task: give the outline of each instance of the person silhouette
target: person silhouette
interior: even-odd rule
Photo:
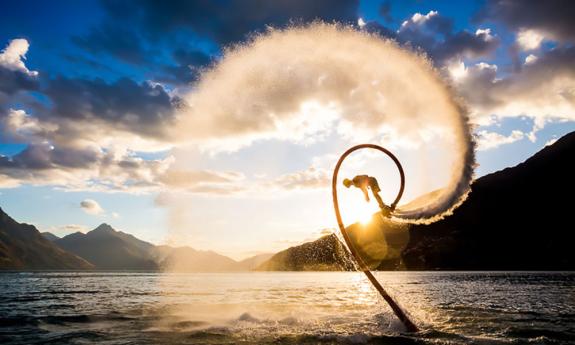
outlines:
[[[362,190],[366,201],[368,202],[370,201],[369,194],[369,189],[371,189],[372,193],[378,204],[381,211],[384,216],[389,217],[392,211],[393,211],[393,207],[387,206],[383,201],[379,194],[381,190],[377,181],[375,177],[373,177],[366,175],[357,175],[351,180],[346,178],[343,182],[344,186],[348,188],[352,186],[352,185]]]

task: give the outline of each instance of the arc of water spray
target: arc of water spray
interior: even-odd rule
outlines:
[[[398,159],[388,150],[380,146],[373,144],[361,144],[352,147],[342,154],[334,168],[332,180],[332,192],[333,204],[339,228],[345,241],[353,256],[360,268],[372,284],[391,308],[395,314],[405,326],[408,332],[417,332],[418,328],[411,320],[395,300],[390,296],[379,282],[359,255],[352,242],[346,230],[342,220],[339,208],[337,192],[337,179],[339,170],[341,165],[348,155],[357,150],[369,148],[378,150],[388,155],[394,162],[399,170],[401,181],[400,189],[392,205],[392,209],[397,205],[403,194],[405,183],[405,178],[403,169]]]

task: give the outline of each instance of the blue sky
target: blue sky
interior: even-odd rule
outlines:
[[[208,134],[220,149],[207,149],[209,142],[183,142],[172,137],[168,128],[180,126],[182,104],[193,98],[204,71],[219,64],[224,50],[246,41],[252,34],[265,32],[267,26],[304,25],[315,20],[344,23],[359,31],[370,32],[427,55],[435,68],[467,106],[478,144],[476,176],[481,176],[517,164],[566,133],[575,130],[575,28],[567,10],[574,5],[567,1],[342,1],[292,2],[230,1],[59,1],[5,1],[0,16],[0,169],[0,206],[18,221],[28,222],[61,236],[76,231],[88,231],[103,222],[154,243],[186,244],[199,249],[212,249],[236,258],[277,250],[322,234],[322,229],[334,227],[327,184],[334,156],[355,142],[341,138],[335,130],[318,130],[308,137],[296,139],[275,134],[249,132],[254,137],[241,145],[221,149],[226,135]],[[302,186],[271,187],[270,183],[295,180]],[[399,147],[409,164],[415,159]],[[240,132],[232,144],[247,135]],[[392,173],[385,173],[386,180],[393,179]],[[255,191],[243,193],[247,185]]]

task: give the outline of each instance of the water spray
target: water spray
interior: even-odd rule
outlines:
[[[401,164],[395,155],[388,150],[380,146],[372,144],[361,144],[353,147],[344,152],[338,161],[334,170],[332,180],[332,196],[335,213],[340,231],[349,249],[358,265],[362,271],[367,277],[372,284],[391,308],[395,314],[403,324],[408,332],[418,332],[418,327],[411,320],[399,305],[386,291],[376,278],[360,256],[356,250],[346,230],[341,217],[338,200],[337,189],[337,179],[339,170],[344,160],[354,151],[362,149],[375,149],[386,154],[393,160],[396,165],[400,175],[400,188],[395,199],[390,207],[392,213],[402,197],[405,185],[405,175]]]

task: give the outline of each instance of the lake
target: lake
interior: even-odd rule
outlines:
[[[376,274],[384,286],[410,314],[423,331],[408,335],[361,272],[219,273],[170,274],[153,273],[43,272],[39,273],[0,273],[0,344],[167,344],[321,344],[339,343],[362,344],[575,344],[575,272],[381,272]]]

